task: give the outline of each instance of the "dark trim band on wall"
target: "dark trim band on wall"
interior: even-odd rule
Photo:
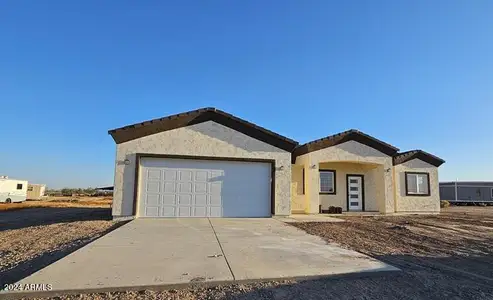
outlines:
[[[319,190],[319,195],[336,195],[337,191],[337,181],[336,176],[337,178],[336,170],[330,169],[319,169],[319,182],[320,180],[320,173],[323,172],[332,172],[333,174],[333,179],[334,187],[333,192],[324,192],[320,191],[320,187]]]
[[[347,211],[351,211],[349,209],[349,201],[350,203],[349,197],[349,193],[350,189],[349,184],[349,177],[360,177],[362,180],[361,184],[362,200],[362,211],[365,211],[365,187],[364,189],[365,184],[364,179],[364,175],[360,174],[346,174],[346,185]]]
[[[139,179],[140,164],[141,158],[185,159],[196,160],[221,161],[247,162],[270,163],[271,167],[271,189],[270,193],[271,209],[271,214],[275,216],[275,175],[276,169],[275,160],[269,159],[244,158],[226,157],[195,156],[183,155],[159,154],[136,153],[135,164],[134,190],[133,201],[133,216],[136,216],[138,197],[138,192],[140,177]]]
[[[430,176],[428,172],[404,172],[405,176],[405,192],[406,196],[427,197],[431,195]],[[428,190],[426,194],[422,194],[416,193],[417,194],[409,193],[408,184],[408,178],[407,180],[408,175],[427,175],[427,178]],[[417,191],[418,193],[418,188]]]

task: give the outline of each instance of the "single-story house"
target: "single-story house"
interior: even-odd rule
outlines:
[[[445,161],[421,150],[402,152],[397,148],[357,130],[351,130],[300,145],[295,141],[215,108],[205,108],[109,130],[116,144],[116,153],[113,208],[113,216],[117,218],[126,217],[269,217],[273,215],[285,216],[296,213],[315,214],[327,211],[331,206],[340,207],[343,211],[391,213],[402,212],[418,212],[435,213],[440,211],[438,184],[438,167]]]

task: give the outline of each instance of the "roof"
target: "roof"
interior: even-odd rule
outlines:
[[[396,154],[393,159],[393,164],[396,165],[401,164],[414,159],[419,159],[430,164],[435,166],[438,167],[445,162],[444,160],[438,157],[426,152],[422,150],[412,150]]]
[[[240,132],[251,137],[289,152],[293,151],[298,144],[298,142],[237,117],[215,108],[212,107],[208,108],[204,108],[151,120],[122,127],[107,131],[113,138],[116,143],[118,144],[161,132],[201,123],[208,121],[213,121]]]
[[[293,155],[293,161],[299,156],[308,153],[344,143],[348,141],[355,141],[373,148],[387,155],[392,156],[396,154],[400,150],[393,146],[373,137],[355,129],[351,129],[337,134],[328,136],[320,139],[315,140],[299,146],[294,150]]]

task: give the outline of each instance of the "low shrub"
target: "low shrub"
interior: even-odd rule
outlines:
[[[446,200],[441,200],[440,202],[440,206],[441,208],[445,208],[450,206],[450,202]]]

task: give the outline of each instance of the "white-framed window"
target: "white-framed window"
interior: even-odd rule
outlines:
[[[405,172],[406,186],[406,195],[428,196],[430,195],[429,184],[429,173],[421,173]]]
[[[319,170],[320,184],[320,193],[325,194],[335,194],[336,192],[336,172],[333,170]]]

